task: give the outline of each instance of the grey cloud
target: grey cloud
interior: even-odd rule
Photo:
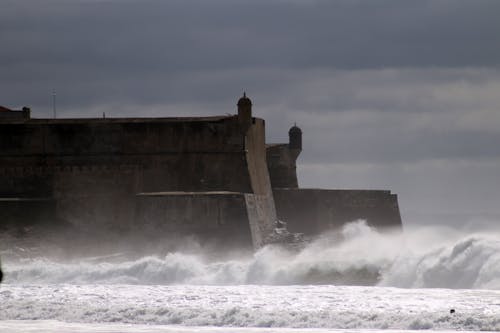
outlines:
[[[344,163],[314,164],[302,163],[298,169],[300,186],[309,187],[332,188],[362,188],[389,189],[398,194],[401,212],[406,226],[427,223],[460,226],[469,225],[471,229],[478,229],[489,224],[498,229],[498,222],[500,215],[498,208],[498,189],[500,185],[500,177],[498,177],[498,165],[500,159],[489,161],[457,161],[441,159],[415,163],[380,163],[376,164],[362,163]]]
[[[492,68],[462,68],[454,69],[426,68],[413,68],[393,69],[349,70],[331,70],[325,69],[319,70],[278,72],[273,75],[285,77],[284,83],[285,87],[282,92],[286,94],[285,104],[288,110],[325,113],[358,110],[374,110],[388,112],[452,112],[463,110],[469,111],[476,108],[497,107],[500,102],[500,98],[496,92],[500,87],[500,70]],[[274,72],[268,72],[266,77],[272,77]]]
[[[408,128],[404,127],[394,130],[374,125],[374,131],[363,132],[362,130],[356,132],[356,127],[348,129],[350,133],[341,130],[334,134],[335,128],[329,133],[309,133],[304,130],[306,144],[303,157],[308,161],[318,163],[328,163],[332,161],[341,161],[345,163],[391,163],[402,162],[413,163],[424,160],[445,158],[452,160],[475,159],[496,159],[500,157],[500,149],[498,145],[500,141],[500,133],[467,132],[448,128],[441,132],[436,132],[423,130],[419,133],[406,133]]]
[[[135,0],[2,0],[0,6],[0,104],[12,107],[31,106],[35,117],[50,117],[52,88],[56,89],[60,116],[94,117],[104,112],[109,116],[172,116],[233,113],[238,96],[246,89],[254,101],[256,115],[266,119],[268,141],[286,141],[288,128],[296,121],[303,128],[305,149],[299,160],[305,172],[300,177],[303,185],[323,184],[332,188],[349,184],[353,187],[388,187],[412,200],[401,203],[410,211],[438,212],[431,202],[441,202],[456,211],[468,202],[459,191],[469,186],[487,199],[470,199],[475,212],[482,210],[495,213],[491,198],[500,195],[491,177],[500,178],[491,163],[500,157],[500,96],[500,2],[495,0],[431,0],[413,1],[391,0],[366,1],[356,0],[267,1],[261,0],[173,0],[169,1]],[[426,166],[431,161],[442,161],[452,173],[446,178],[446,169]],[[453,168],[457,164],[465,161],[476,168]],[[408,169],[407,165],[425,165],[420,169]]]
[[[206,100],[214,99],[213,90],[198,86],[194,79],[202,73],[213,75],[219,71],[233,71],[235,76],[217,88],[226,95],[227,87],[252,88],[244,76],[246,70],[351,69],[368,68],[492,66],[499,67],[500,45],[498,41],[500,3],[496,1],[373,1],[310,1],[305,4],[292,1],[126,1],[52,0],[42,1],[22,1],[4,0],[0,5],[0,63],[2,96],[9,96],[9,104],[29,103],[35,107],[46,104],[48,91],[55,87],[69,98],[60,100],[64,107],[89,106],[118,99],[139,104],[185,101],[190,102],[192,94]],[[275,79],[262,75],[258,83],[264,89],[276,89]],[[178,85],[179,81],[190,79],[190,84]]]
[[[373,163],[411,161],[442,158],[458,160],[463,159],[492,159],[500,157],[500,149],[497,143],[500,139],[500,97],[498,93],[500,86],[500,72],[481,69],[405,70],[383,70],[334,72],[318,74],[302,74],[303,80],[294,80],[284,89],[290,93],[290,98],[270,100],[263,110],[255,110],[268,120],[269,136],[270,141],[286,141],[286,132],[292,123],[297,121],[304,131],[304,159],[314,163],[337,161],[348,163],[361,162]]]

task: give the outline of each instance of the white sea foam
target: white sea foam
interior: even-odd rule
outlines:
[[[469,235],[452,234],[451,230],[435,228],[407,231],[403,234],[381,234],[359,221],[348,225],[340,232],[324,235],[299,252],[290,251],[276,246],[265,247],[252,256],[221,260],[206,259],[203,255],[175,252],[164,255],[154,255],[128,260],[119,255],[62,262],[43,257],[5,261],[6,281],[15,284],[38,283],[102,284],[185,284],[210,285],[269,284],[275,285],[312,284],[362,285],[373,283],[379,278],[379,285],[413,288],[439,287],[450,288],[500,289],[500,236],[493,233]]]
[[[404,289],[381,287],[295,286],[194,286],[190,285],[178,286],[84,285],[6,285],[0,292],[2,307],[0,314],[0,323],[4,320],[54,320],[71,323],[107,323],[228,327],[279,327],[302,328],[369,329],[385,329],[484,330],[500,330],[500,292],[479,290],[473,291],[442,289]],[[456,312],[450,315],[450,308],[454,308]]]
[[[49,258],[9,256],[5,257],[6,284],[0,285],[0,327],[9,332],[21,332],[24,327],[16,321],[55,321],[59,323],[82,323],[82,329],[105,331],[100,324],[161,325],[166,325],[175,332],[175,327],[213,327],[222,329],[227,327],[258,328],[267,327],[278,328],[366,330],[481,330],[500,331],[500,289],[500,264],[500,237],[495,233],[462,235],[443,229],[432,228],[406,231],[402,234],[380,234],[361,221],[347,225],[341,232],[324,235],[299,252],[273,246],[266,247],[251,256],[215,260],[202,254],[177,252],[132,258],[123,253],[83,259],[62,261]],[[378,276],[378,286],[370,287],[340,285],[372,282]],[[458,289],[427,289],[427,287],[441,287]],[[310,285],[322,283],[331,285]]]

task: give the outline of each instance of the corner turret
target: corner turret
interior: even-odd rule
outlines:
[[[300,152],[302,149],[302,133],[301,129],[294,124],[294,126],[290,128],[289,132],[289,148],[294,150],[298,150]]]
[[[295,125],[289,129],[289,143],[273,144],[268,144],[266,150],[266,156],[271,182],[272,188],[291,188],[295,189],[298,188],[298,183],[296,171],[296,161],[302,150],[302,133],[301,129]]]
[[[238,108],[238,121],[241,127],[243,133],[247,133],[246,132],[251,125],[252,123],[252,104],[251,100],[247,97],[245,91],[243,95],[240,99],[237,104]]]

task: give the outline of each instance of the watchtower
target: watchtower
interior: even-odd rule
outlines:
[[[237,104],[238,110],[238,121],[240,125],[241,129],[243,133],[246,133],[249,127],[251,126],[252,122],[252,104],[251,100],[247,97],[245,91],[243,95],[240,99],[239,99]]]
[[[288,131],[289,137],[289,148],[296,156],[297,157],[300,153],[302,149],[302,130],[294,124],[294,126],[290,128],[289,133]]]

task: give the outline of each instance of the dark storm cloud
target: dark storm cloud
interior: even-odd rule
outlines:
[[[327,163],[333,160],[349,163],[359,162],[386,163],[442,158],[457,159],[488,159],[500,157],[500,150],[497,144],[500,139],[500,94],[500,73],[494,70],[418,69],[408,70],[383,70],[341,71],[317,73],[302,73],[302,80],[290,79],[295,83],[287,86],[288,98],[266,107],[261,113],[268,121],[271,141],[286,141],[286,132],[293,122],[298,122],[303,129],[305,149],[302,156],[312,163]]]
[[[500,142],[500,133],[485,133],[477,131],[463,131],[459,130],[441,133],[429,130],[418,133],[407,133],[405,127],[395,130],[384,132],[384,126],[378,126],[374,132],[354,132],[350,133],[340,130],[334,134],[322,133],[318,135],[314,133],[308,133],[308,143],[305,147],[303,157],[313,163],[328,163],[334,160],[344,163],[361,163],[366,162],[373,163],[416,162],[427,159],[447,159],[451,161],[467,159],[497,159],[500,155],[500,148],[497,143]],[[328,136],[328,140],[323,139]]]
[[[500,196],[496,164],[500,159],[500,0],[342,0],[305,1],[293,0],[172,0],[168,1],[130,0],[0,0],[0,105],[12,107],[31,106],[35,117],[51,116],[51,91],[56,88],[59,116],[96,117],[105,112],[109,116],[173,116],[234,113],[237,98],[245,88],[253,99],[255,115],[266,118],[268,141],[286,142],[288,129],[296,120],[303,129],[305,148],[300,158],[299,175],[302,185],[330,187],[388,187],[401,195],[403,211],[438,213],[443,205],[448,212],[464,213],[468,202],[467,211],[500,214],[495,199]],[[477,193],[477,198],[468,197],[468,187]]]
[[[496,1],[313,1],[306,2],[286,1],[93,1],[4,1],[0,5],[0,29],[2,92],[17,104],[27,97],[36,104],[46,103],[46,90],[52,86],[63,90],[73,105],[87,105],[121,98],[143,104],[180,100],[191,100],[194,92],[202,101],[219,100],[235,82],[245,87],[244,77],[212,90],[186,86],[176,89],[178,82],[206,72],[233,70],[236,77],[242,69],[274,68],[289,69],[329,68],[348,69],[397,67],[463,67],[498,66],[500,60],[499,23],[500,2]],[[265,76],[260,76],[260,86],[273,90],[273,82],[266,82]]]
[[[78,63],[79,58],[87,59],[86,63],[132,71],[161,68],[176,70],[195,69],[214,69],[248,66],[288,66],[354,68],[409,66],[498,66],[500,55],[499,37],[500,25],[497,19],[500,5],[497,1],[355,1],[311,1],[304,3],[289,1],[43,1],[4,1],[1,17],[4,45],[10,46],[2,56],[2,62],[15,62],[36,58],[45,63]]]
[[[234,101],[244,88],[252,92],[257,115],[268,119],[270,141],[284,141],[291,122],[300,121],[312,145],[304,153],[310,162],[328,162],[332,156],[323,152],[334,149],[335,156],[346,162],[365,160],[371,162],[411,160],[440,157],[457,158],[498,157],[498,131],[484,131],[484,126],[457,128],[453,120],[465,113],[476,114],[476,119],[499,106],[500,100],[477,92],[492,85],[490,95],[496,95],[500,74],[499,64],[500,58],[500,2],[496,1],[261,1],[5,1],[0,4],[0,38],[1,102],[11,106],[31,105],[35,116],[50,115],[52,88],[57,89],[60,113],[69,116],[96,116],[106,111],[109,116],[207,114],[234,112]],[[432,123],[414,126],[414,118],[400,114],[449,114],[447,118],[433,118]],[[347,115],[328,117],[339,112]],[[395,115],[380,115],[388,111]]]

